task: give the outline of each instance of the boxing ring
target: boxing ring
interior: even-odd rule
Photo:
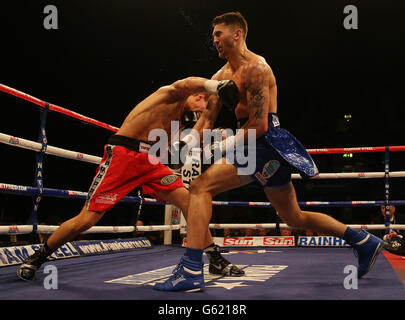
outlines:
[[[76,241],[67,244],[57,251],[49,263],[54,269],[47,271],[43,268],[38,272],[36,281],[29,283],[17,279],[16,270],[23,259],[41,244],[19,247],[4,247],[0,249],[0,300],[177,300],[187,300],[405,300],[404,281],[399,276],[401,269],[405,270],[405,259],[384,251],[378,258],[372,271],[354,285],[347,282],[350,275],[350,267],[357,263],[352,251],[343,241],[324,237],[265,237],[226,238],[214,237],[215,242],[222,247],[224,256],[245,270],[245,277],[226,277],[208,274],[208,263],[205,268],[206,290],[200,293],[174,292],[169,293],[152,290],[154,283],[167,279],[183,254],[185,249],[178,244],[152,245],[147,238]],[[69,199],[85,199],[87,194],[83,191],[48,188],[43,183],[43,170],[44,154],[98,165],[101,157],[51,146],[47,144],[46,125],[48,113],[62,114],[72,119],[99,127],[113,133],[118,128],[44,101],[4,85],[0,84],[0,91],[32,103],[39,107],[41,114],[39,137],[37,142],[0,132],[0,143],[37,152],[35,182],[34,186],[11,184],[0,180],[0,193],[33,198],[33,203],[30,224],[20,225],[0,225],[0,235],[50,234],[59,226],[38,224],[38,208],[43,197],[53,197]],[[350,201],[299,201],[300,207],[375,207],[383,205],[387,208],[384,224],[358,224],[348,225],[355,229],[380,230],[405,230],[405,225],[389,223],[389,205],[404,206],[405,200],[390,200],[390,178],[405,178],[405,171],[390,171],[390,153],[405,151],[405,146],[386,146],[378,147],[308,149],[309,154],[364,153],[382,152],[385,157],[384,172],[374,172],[320,173],[315,179],[384,179],[384,200]],[[183,223],[171,224],[138,226],[93,226],[85,234],[111,233],[117,236],[138,231],[164,231],[168,233],[186,228]],[[282,223],[232,224],[210,224],[211,230],[229,228],[276,229],[289,227]],[[271,202],[214,201],[212,205],[259,208],[271,208]],[[137,203],[141,205],[169,205],[140,195],[123,197],[122,202]],[[53,271],[57,271],[57,286],[49,288],[45,285]],[[299,174],[293,174],[293,179],[300,179]]]

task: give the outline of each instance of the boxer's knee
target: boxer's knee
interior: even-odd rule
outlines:
[[[82,232],[87,230],[92,227],[100,220],[104,213],[105,212],[100,212],[90,211],[85,207],[83,207],[83,208],[79,215],[74,218],[75,222],[74,224],[77,232]]]
[[[205,179],[203,179],[197,178],[190,183],[189,190],[190,194],[196,195],[197,194],[202,194],[200,193],[208,192],[208,188],[206,186]]]
[[[290,227],[300,229],[305,229],[307,224],[307,217],[303,211],[299,210],[294,210],[294,212],[292,212],[283,216],[282,214],[282,220]]]

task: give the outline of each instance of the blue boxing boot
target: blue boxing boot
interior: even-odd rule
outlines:
[[[187,248],[186,254],[182,257],[178,265],[173,271],[173,275],[168,279],[164,282],[155,284],[154,289],[161,291],[183,291],[192,292],[203,291],[205,287],[204,281],[204,277],[202,257],[202,250],[198,250],[197,259],[193,260],[190,257],[190,250],[197,250]]]
[[[360,278],[370,271],[373,267],[376,260],[383,247],[383,241],[377,237],[371,234],[364,230],[358,232],[348,227],[345,232],[343,239],[354,248],[355,254],[358,258],[358,278]]]

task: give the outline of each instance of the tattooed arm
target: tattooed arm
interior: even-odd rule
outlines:
[[[268,127],[269,97],[269,82],[271,81],[272,73],[269,67],[261,63],[256,63],[245,66],[242,72],[242,89],[245,93],[246,97],[246,105],[249,116],[248,121],[244,124],[243,129],[255,129],[257,139],[267,131]],[[247,130],[244,130],[245,142],[247,137]]]
[[[268,117],[270,101],[270,88],[269,83],[275,86],[274,77],[270,68],[264,64],[260,63],[254,63],[244,66],[241,75],[241,91],[242,100],[238,107],[244,109],[244,113],[248,115],[248,120],[236,134],[227,138],[217,145],[223,154],[228,150],[233,149],[238,145],[247,144],[249,140],[249,131],[254,130],[255,136],[255,140],[264,135],[268,128]]]

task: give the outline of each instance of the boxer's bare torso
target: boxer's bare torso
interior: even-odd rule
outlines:
[[[220,80],[230,79],[234,81],[239,89],[240,93],[240,101],[236,108],[235,112],[237,119],[249,117],[249,105],[255,107],[256,116],[270,112],[277,113],[277,89],[275,77],[270,67],[267,63],[264,58],[249,51],[244,56],[235,66],[231,66],[228,61],[211,79]],[[264,94],[268,94],[269,97],[267,105],[261,105],[260,102]],[[267,88],[267,93],[259,89],[262,87]],[[248,95],[248,91],[250,91],[249,97]]]
[[[153,143],[155,141],[149,141],[148,137],[150,132],[155,129],[162,129],[169,134],[171,133],[171,121],[179,120],[185,108],[186,100],[185,98],[179,100],[173,92],[169,85],[159,89],[141,102],[128,114],[117,134],[147,142]]]

